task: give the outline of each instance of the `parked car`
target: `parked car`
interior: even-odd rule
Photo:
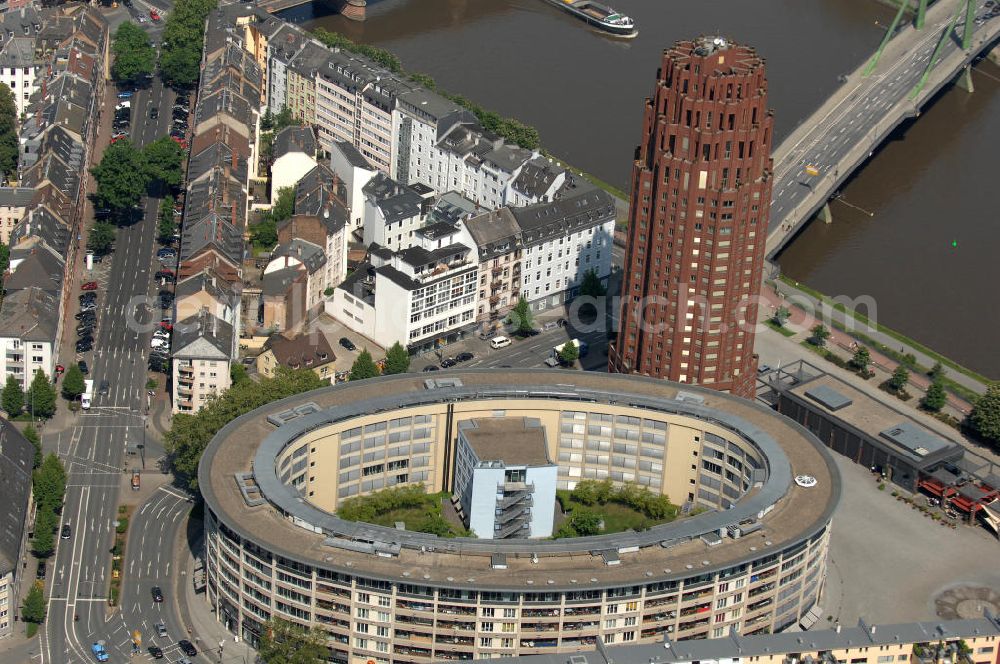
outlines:
[[[79,311],[75,316],[76,319],[81,321],[96,320],[96,313],[93,311]]]
[[[156,623],[155,628],[159,637],[164,638],[168,636],[167,631],[164,621],[159,621],[161,622]]]
[[[82,284],[81,289],[85,291],[92,291],[98,289],[98,283],[95,281],[89,281]]]
[[[78,298],[81,303],[88,302],[96,302],[97,298],[97,294],[93,292],[88,292],[80,294]]]
[[[36,570],[36,579],[46,579],[47,565],[45,560],[39,560]]]
[[[150,645],[147,649],[150,655],[155,659],[162,659],[164,656],[162,649],[154,645]]]
[[[150,18],[152,21],[157,22],[160,20],[160,16],[158,12],[154,9],[151,8],[149,14]]]
[[[422,370],[424,372],[429,372],[438,371],[439,367],[435,365],[427,365],[429,366],[425,366]]]
[[[457,354],[454,359],[458,362],[464,362],[472,360],[474,357],[473,353],[469,352],[462,352]]]
[[[340,345],[349,351],[355,351],[357,348],[355,344],[349,339],[345,337],[341,337],[339,341]]]
[[[181,640],[177,643],[179,647],[185,655],[189,657],[193,657],[197,655],[197,650],[191,642],[187,640]]]
[[[440,363],[441,368],[450,368],[456,366],[457,364],[456,360],[452,358],[447,358]]]
[[[61,375],[65,372],[65,368],[62,364],[57,364],[55,368],[55,372],[57,375]]]
[[[134,91],[125,90],[118,93],[116,98],[125,100],[129,99],[134,95]]]
[[[78,353],[83,353],[88,352],[93,349],[92,341],[90,342],[78,341],[75,347],[75,351]]]
[[[165,247],[158,250],[157,255],[158,258],[171,257],[176,257],[176,252],[174,249]]]
[[[92,312],[96,310],[96,301],[88,301],[81,303],[80,307],[81,311],[86,312]]]
[[[89,369],[88,365],[86,361],[78,361],[78,367],[83,375],[89,375]]]

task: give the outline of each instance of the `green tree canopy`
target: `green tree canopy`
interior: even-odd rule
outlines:
[[[274,618],[265,625],[262,631],[258,649],[259,657],[264,664],[324,664],[328,653],[323,632],[319,630],[307,629],[279,618]]]
[[[864,346],[859,346],[852,357],[851,364],[853,367],[859,370],[865,370],[871,363],[871,357],[868,348]]]
[[[558,358],[563,365],[571,365],[579,358],[580,354],[579,347],[574,343],[567,341],[563,346],[559,353]]]
[[[229,422],[243,414],[273,401],[321,387],[328,384],[309,369],[293,370],[280,366],[273,377],[254,381],[245,381],[234,384],[219,396],[211,400],[199,411],[193,414],[181,413],[173,417],[171,428],[165,436],[165,445],[173,471],[193,489],[197,489],[197,468],[203,451],[216,432]]]
[[[579,291],[580,295],[594,297],[598,297],[606,295],[606,288],[597,274],[595,270],[591,269],[585,272],[582,279]]]
[[[50,506],[44,506],[37,511],[32,542],[32,553],[39,558],[48,558],[53,552],[55,543],[54,532],[58,525],[58,518]]]
[[[35,447],[35,454],[33,464],[33,469],[37,469],[41,465],[43,460],[42,451],[41,440],[38,432],[33,425],[29,423],[22,432],[22,435]]]
[[[88,234],[87,248],[97,254],[105,254],[109,253],[116,239],[116,230],[113,225],[105,221],[95,221]]]
[[[1000,444],[1000,382],[995,382],[988,386],[987,391],[977,399],[969,418],[974,430],[985,439],[995,444]]]
[[[294,187],[284,187],[279,189],[276,201],[270,212],[270,216],[276,224],[288,219],[294,214],[295,193],[296,191]]]
[[[785,325],[790,316],[790,312],[787,307],[781,306],[774,313],[771,319],[773,323],[781,327]]]
[[[931,382],[921,402],[922,407],[931,412],[939,412],[945,405],[947,401],[947,395],[940,379],[936,379]]]
[[[156,54],[145,31],[134,23],[127,21],[120,24],[113,35],[112,46],[112,52],[114,56],[114,63],[112,69],[112,78],[118,82],[129,82],[136,81],[150,74],[155,70]]]
[[[573,530],[580,536],[589,536],[599,534],[601,529],[601,518],[599,514],[593,511],[585,509],[575,509],[571,514],[568,521]]]
[[[32,586],[25,598],[22,608],[22,617],[24,621],[38,624],[44,621],[46,613],[46,606],[41,581],[36,581]]]
[[[158,227],[158,235],[161,242],[171,242],[176,229],[174,210],[175,199],[168,195],[161,202],[159,210]]]
[[[144,194],[149,183],[149,171],[144,154],[127,139],[115,142],[106,149],[100,163],[91,169],[97,184],[97,188],[94,197],[97,207],[109,208],[117,217],[122,218],[131,212],[132,208],[137,205]]]
[[[184,152],[180,145],[169,136],[163,136],[148,144],[142,150],[142,155],[146,163],[149,180],[161,182],[165,186],[171,189],[179,187],[183,179],[182,164]]]
[[[941,363],[942,362],[937,361],[929,371],[927,375],[932,379],[936,379],[945,375],[945,371]]]
[[[409,369],[410,363],[410,355],[398,340],[387,351],[383,373],[387,375],[406,373]]]
[[[818,322],[811,330],[811,335],[809,339],[809,342],[816,346],[824,346],[827,340],[831,335],[830,331],[825,326]]]
[[[368,350],[364,349],[358,356],[352,366],[349,377],[349,381],[360,380],[374,377],[379,375],[378,369],[374,362],[372,357]]]
[[[75,401],[82,395],[85,390],[84,377],[78,365],[74,363],[70,365],[65,374],[62,384],[62,395],[68,400]]]
[[[241,363],[237,362],[233,362],[230,367],[231,383],[234,385],[240,384],[251,380],[248,374],[246,367]]]
[[[174,3],[173,11],[167,17],[164,30],[164,36],[160,53],[160,72],[165,81],[176,88],[191,88],[198,82],[203,47],[204,27],[208,12],[216,6],[216,0],[180,0]]]
[[[61,509],[62,502],[65,492],[67,477],[62,463],[55,454],[51,453],[44,458],[41,464],[33,473],[33,481],[34,499],[39,509],[48,508],[55,512]]]
[[[24,407],[24,393],[21,385],[21,381],[12,374],[8,374],[7,380],[0,396],[0,404],[9,417],[12,418],[20,414]]]
[[[533,330],[533,315],[529,303],[524,297],[520,297],[516,305],[513,307],[508,315],[508,322],[515,327],[515,333],[523,335],[529,333]]]
[[[34,416],[46,419],[50,417],[55,413],[56,403],[56,392],[51,382],[42,369],[38,369],[29,387],[28,392],[25,396],[26,405]]]
[[[9,178],[17,173],[19,149],[18,124],[18,116],[13,94],[7,85],[0,83],[0,173]]]
[[[896,368],[891,376],[888,380],[888,386],[894,391],[899,391],[905,388],[909,380],[909,373],[904,365],[900,364]]]

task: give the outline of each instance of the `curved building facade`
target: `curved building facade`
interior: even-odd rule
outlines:
[[[780,630],[793,624],[815,606],[824,588],[831,518],[840,496],[839,474],[825,449],[805,429],[765,408],[727,394],[634,376],[531,370],[463,370],[424,378],[411,374],[338,385],[270,404],[230,422],[210,443],[199,466],[199,483],[205,499],[207,598],[229,630],[253,642],[271,617],[319,627],[328,633],[332,660],[348,662],[419,662],[564,652],[593,648],[597,642],[621,644],[724,636],[733,627],[745,635]],[[388,487],[422,482],[429,491],[453,491],[464,470],[457,467],[460,431],[506,421],[531,429],[531,458],[550,467],[558,489],[573,489],[583,478],[636,483],[685,506],[683,518],[642,531],[566,539],[512,538],[498,524],[496,538],[448,538],[338,519],[334,514],[341,501]],[[497,484],[497,513],[509,502]],[[531,510],[556,509],[537,500]]]

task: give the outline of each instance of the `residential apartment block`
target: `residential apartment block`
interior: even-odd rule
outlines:
[[[31,511],[32,499],[32,472],[35,453],[35,447],[7,420],[0,420],[0,503],[4,504],[0,515],[0,638],[11,636],[20,608],[20,587],[26,566],[21,563],[26,557],[27,525]]]

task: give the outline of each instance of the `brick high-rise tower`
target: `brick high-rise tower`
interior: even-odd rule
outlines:
[[[636,151],[631,189],[631,203],[619,334],[609,353],[609,369],[698,384],[752,398],[756,369],[753,342],[771,196],[771,157],[772,114],[766,108],[767,92],[764,61],[752,49],[715,37],[700,37],[664,51],[654,97],[646,100],[642,142]]]

